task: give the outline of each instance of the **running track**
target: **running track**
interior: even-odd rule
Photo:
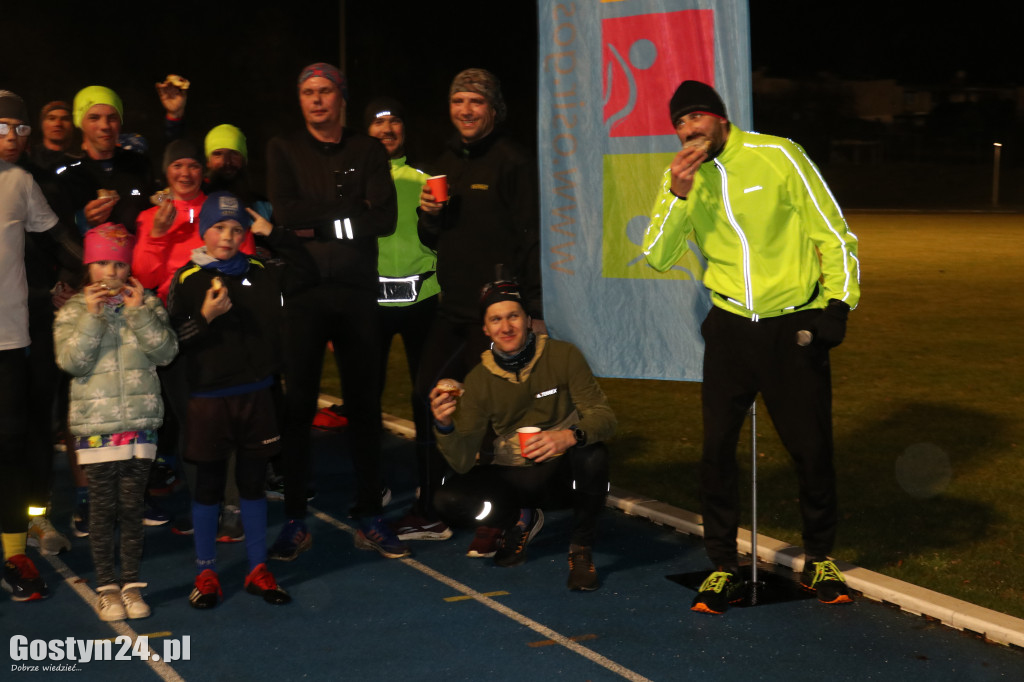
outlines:
[[[145,595],[154,612],[150,619],[101,623],[90,608],[92,572],[87,540],[75,540],[72,551],[46,559],[29,549],[52,589],[45,602],[0,604],[0,630],[9,646],[3,679],[34,674],[16,666],[74,665],[74,681],[101,680],[487,680],[1017,680],[1024,679],[1023,623],[849,567],[850,584],[873,596],[931,616],[923,617],[862,597],[850,606],[827,607],[807,598],[733,609],[722,618],[694,614],[687,609],[694,593],[666,576],[697,575],[708,567],[698,538],[675,530],[700,531],[693,515],[618,491],[611,502],[633,513],[611,510],[605,515],[595,559],[604,584],[596,593],[571,593],[565,589],[569,513],[554,511],[530,548],[527,564],[507,570],[463,555],[472,533],[461,529],[451,541],[413,543],[414,557],[390,561],[352,547],[353,523],[345,516],[353,495],[344,435],[320,435],[315,439],[318,494],[311,505],[312,550],[291,563],[272,562],[271,569],[295,599],[289,606],[273,607],[242,591],[246,563],[242,545],[219,545],[219,568],[226,601],[205,613],[190,608],[186,599],[193,575],[191,538],[175,536],[165,527],[149,528],[142,576],[150,583]],[[151,652],[161,655],[189,643],[189,661],[119,660],[101,661],[13,660],[19,642],[37,640],[65,651],[67,640],[114,640],[113,653],[140,635],[148,636]],[[385,451],[387,478],[396,495],[388,514],[399,516],[414,490],[412,445],[388,434]],[[762,537],[761,556],[777,563],[771,574],[784,581],[799,552]],[[71,513],[67,471],[58,464],[54,519],[63,530]],[[270,503],[271,539],[282,523],[281,504]],[[936,621],[936,617],[1011,645],[995,644]],[[187,501],[180,493],[167,501],[171,510],[184,510]]]

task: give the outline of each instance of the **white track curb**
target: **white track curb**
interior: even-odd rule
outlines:
[[[948,626],[976,634],[991,642],[1024,648],[1024,620],[1007,615],[960,600],[841,561],[835,561],[851,587],[868,599],[894,605],[910,613],[939,621]],[[703,537],[701,516],[612,486],[606,505],[691,535]],[[802,571],[804,560],[803,549],[763,535],[758,534],[757,542],[758,558],[765,563],[785,566],[796,572]],[[740,552],[751,555],[751,531],[741,528],[737,538]]]
[[[844,574],[850,587],[869,599],[897,606],[904,611],[938,621],[950,627],[975,634],[991,642],[1024,648],[1024,620],[988,609],[837,560],[836,564]],[[612,486],[607,499],[608,506],[690,535],[704,537],[701,517],[697,514]],[[784,566],[796,572],[802,571],[804,559],[803,549],[763,535],[757,534],[758,559],[766,563]],[[399,436],[412,439],[415,434],[413,423],[384,413],[383,420],[385,428]],[[738,539],[739,551],[749,556],[752,547],[750,530],[740,528]],[[319,406],[324,407],[342,402],[336,398],[321,394]]]

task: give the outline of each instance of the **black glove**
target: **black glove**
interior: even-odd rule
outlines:
[[[816,320],[813,331],[815,342],[827,348],[833,348],[841,344],[844,339],[846,331],[846,324],[850,308],[847,303],[834,299],[830,299],[828,304]]]

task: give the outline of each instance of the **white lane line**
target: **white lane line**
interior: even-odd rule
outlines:
[[[65,580],[85,603],[90,611],[94,610],[93,606],[96,598],[95,592],[56,555],[41,555]],[[169,664],[162,660],[156,661],[151,658],[144,662],[160,677],[167,682],[186,682]],[[134,643],[138,637],[138,633],[123,621],[114,621],[106,623],[120,636],[128,636]],[[133,656],[133,660],[142,660]]]
[[[624,678],[633,682],[650,682],[649,679],[611,660],[530,618],[513,610],[483,594],[409,557],[402,557],[399,561],[442,583],[485,606],[538,633],[550,640],[619,675]],[[308,511],[322,521],[353,535],[357,530],[333,517],[312,507],[307,507]]]

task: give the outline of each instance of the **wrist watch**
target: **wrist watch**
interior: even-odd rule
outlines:
[[[576,441],[576,446],[582,446],[586,445],[587,439],[586,432],[579,428],[574,426],[572,429],[573,435]]]

